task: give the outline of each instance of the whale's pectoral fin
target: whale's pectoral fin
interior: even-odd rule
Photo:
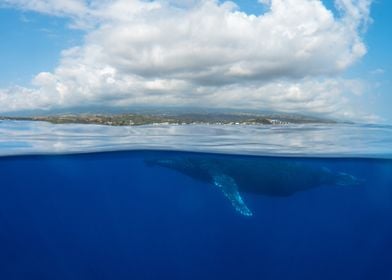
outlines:
[[[214,181],[214,185],[217,186],[230,201],[234,208],[243,215],[246,216],[251,216],[253,215],[249,208],[247,207],[242,198],[239,192],[238,187],[236,183],[233,178],[229,177],[230,176],[219,174],[221,175],[217,175],[213,176]]]

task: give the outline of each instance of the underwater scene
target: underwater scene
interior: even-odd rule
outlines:
[[[392,170],[391,143],[392,127],[365,125],[218,126],[199,125],[193,127],[163,125],[119,128],[95,125],[54,125],[42,122],[24,122],[2,121],[0,128],[0,279],[298,279],[392,279]]]
[[[392,1],[357,0],[0,0],[0,280],[351,280],[392,280],[392,31]]]

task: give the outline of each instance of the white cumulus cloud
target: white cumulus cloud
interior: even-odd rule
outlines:
[[[190,105],[212,107],[233,107],[328,114],[353,115],[348,95],[361,93],[360,82],[341,79],[339,75],[366,54],[366,48],[361,36],[365,26],[370,20],[370,0],[335,0],[340,15],[335,15],[318,0],[281,0],[261,1],[260,5],[269,5],[268,11],[259,16],[244,14],[233,2],[221,2],[210,0],[167,1],[111,0],[100,1],[66,0],[2,0],[8,6],[71,18],[73,26],[86,29],[85,44],[63,51],[58,67],[52,71],[37,74],[30,89],[14,88],[0,90],[0,111],[8,112],[21,110],[71,108],[83,105],[110,107],[141,105]]]

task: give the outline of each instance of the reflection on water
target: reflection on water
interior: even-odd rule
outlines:
[[[125,127],[117,127],[75,124],[55,125],[42,122],[29,122],[1,121],[0,126],[0,155],[8,155],[42,153],[59,153],[149,149],[174,150],[239,154],[266,155],[285,155],[371,157],[392,158],[392,126],[348,124],[316,125],[253,126],[229,125],[156,125]]]

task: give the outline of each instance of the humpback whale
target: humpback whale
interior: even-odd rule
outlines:
[[[258,194],[272,196],[289,196],[297,192],[302,191],[324,185],[347,186],[360,184],[361,181],[352,175],[342,172],[333,172],[327,168],[318,165],[311,162],[297,160],[293,158],[251,157],[248,158],[224,157],[194,154],[196,155],[178,155],[156,158],[145,159],[146,164],[150,166],[159,166],[175,170],[194,179],[211,184],[218,188],[231,203],[234,208],[240,213],[245,216],[253,216],[252,212],[245,203],[241,195],[241,192]]]

